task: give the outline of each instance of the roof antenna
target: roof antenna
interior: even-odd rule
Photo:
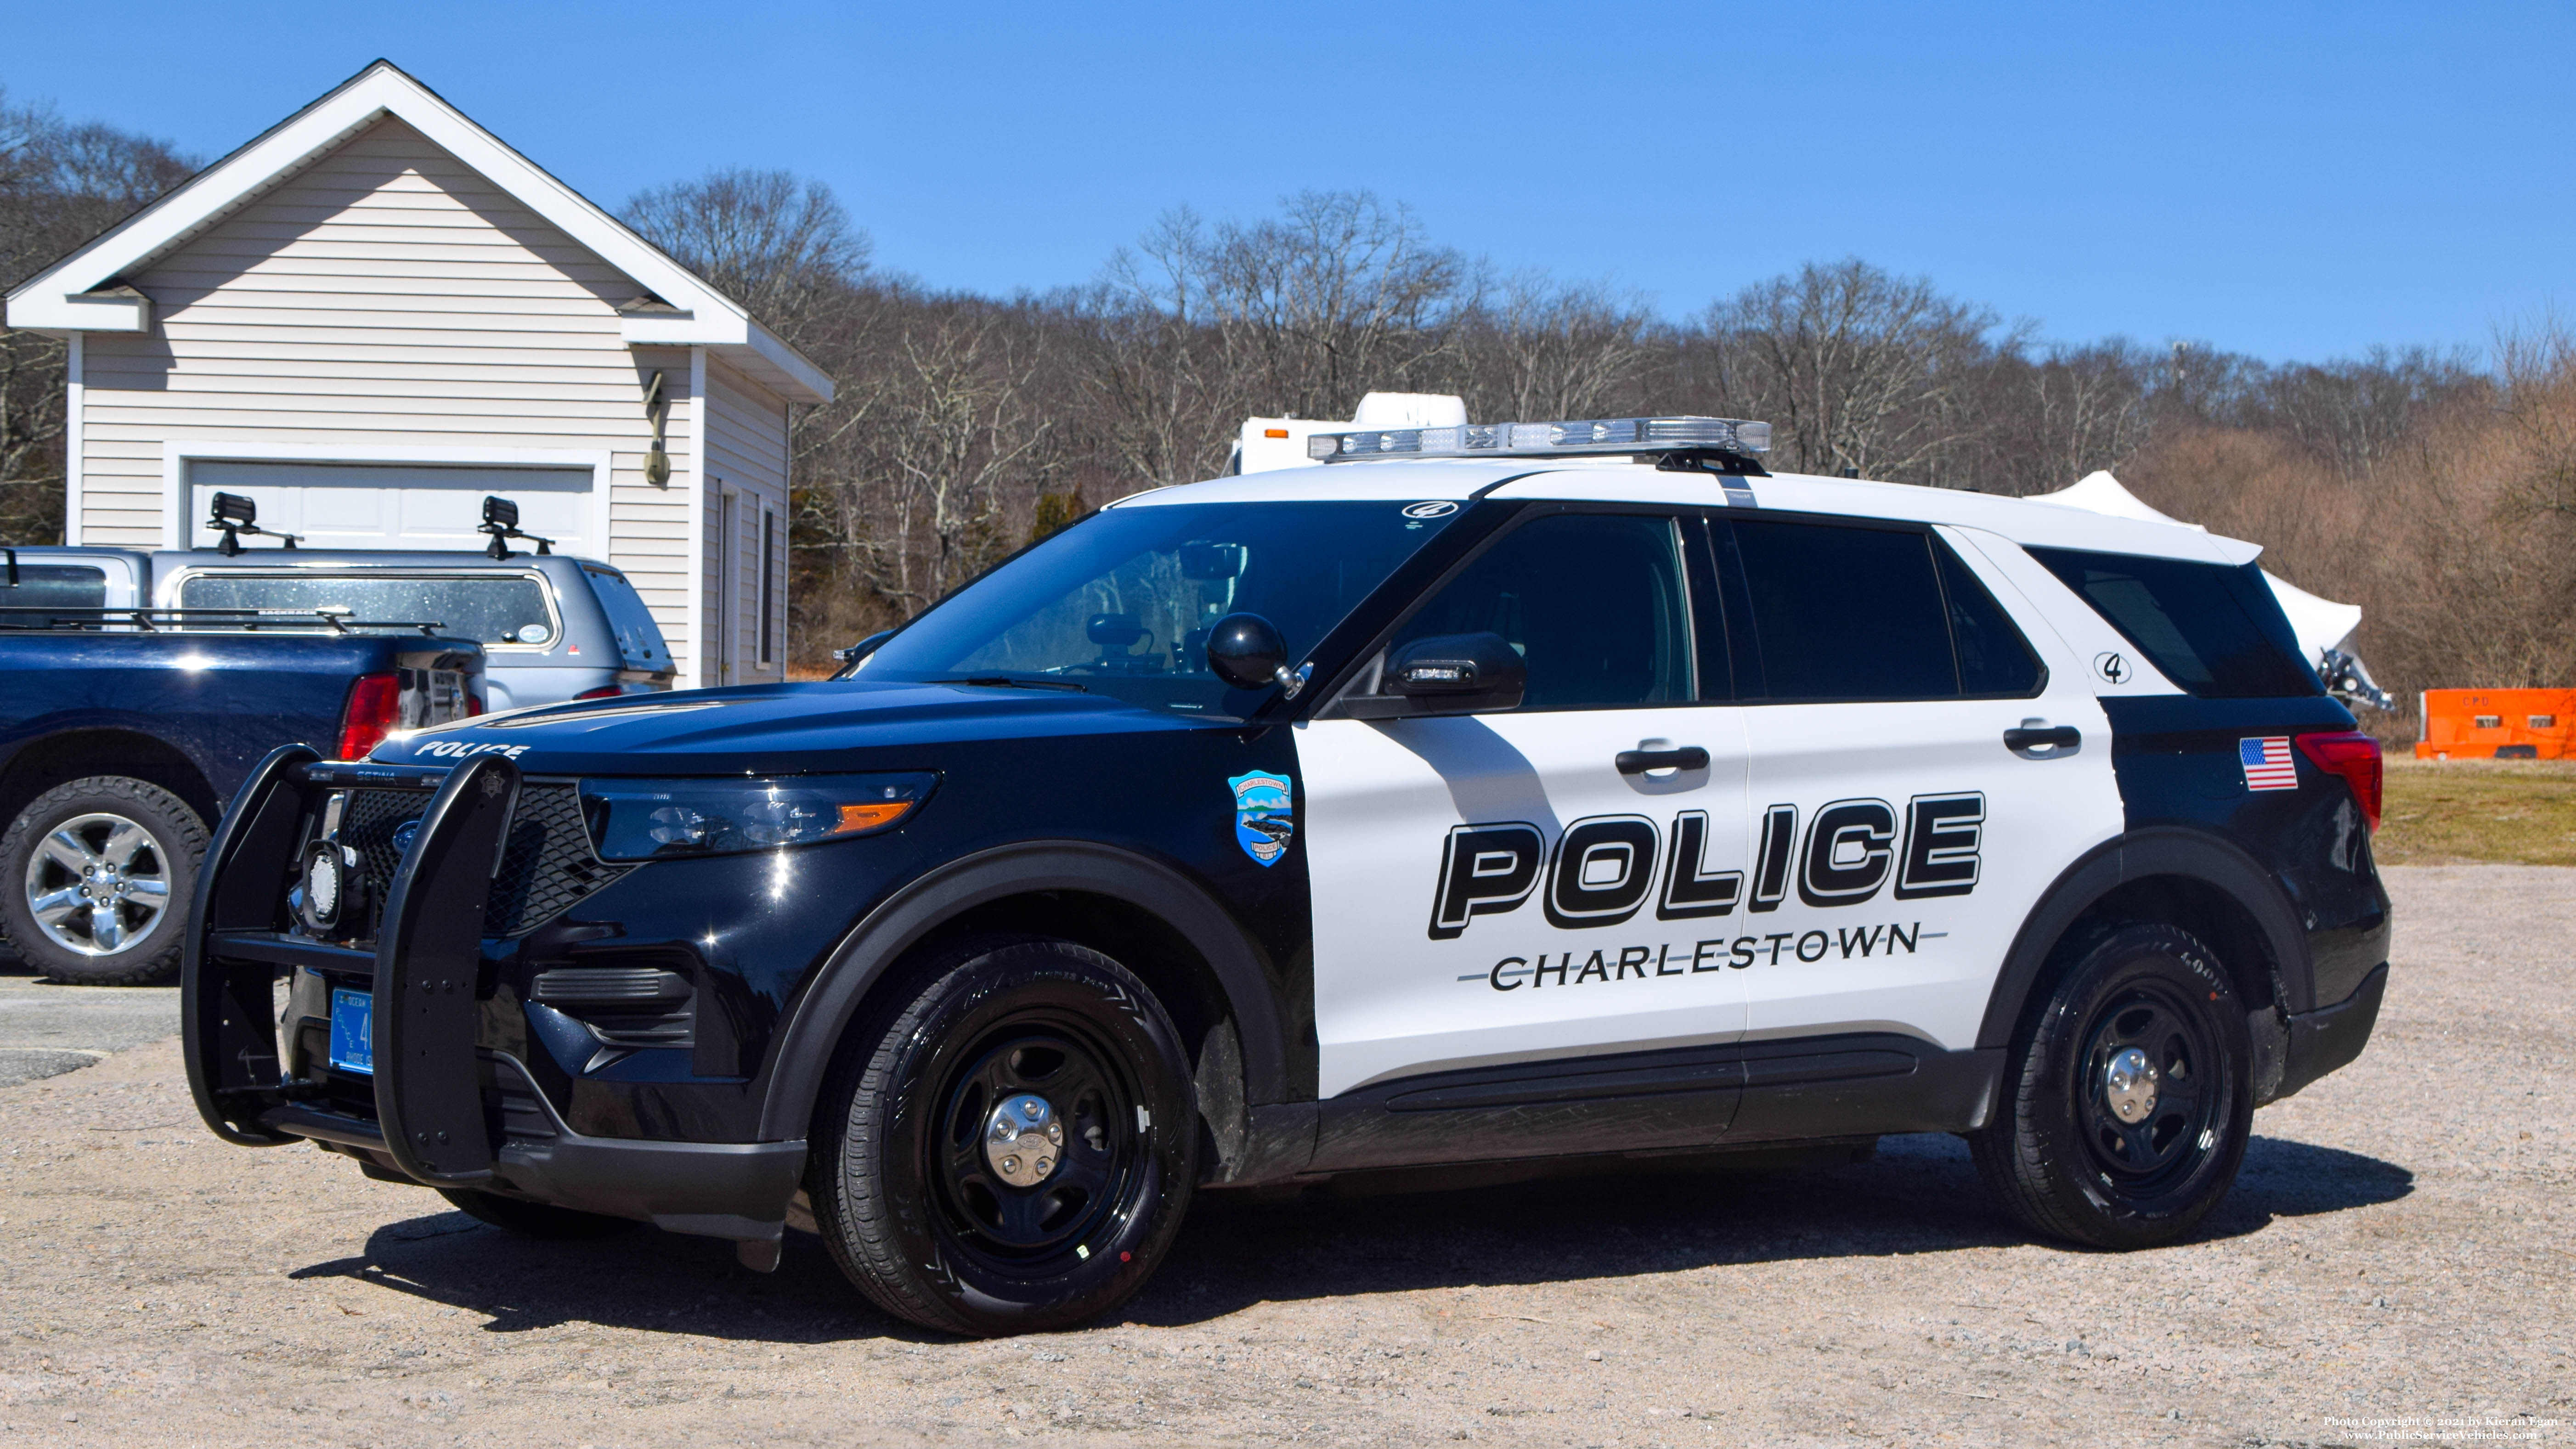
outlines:
[[[217,548],[227,558],[241,553],[240,534],[279,538],[284,549],[294,551],[301,536],[261,528],[256,525],[257,504],[249,497],[217,491],[211,499],[211,516],[206,527],[220,531],[222,536]]]
[[[511,556],[506,540],[515,538],[536,542],[538,556],[550,556],[553,540],[523,532],[518,526],[521,512],[514,501],[496,496],[485,496],[482,507],[482,523],[479,530],[492,535],[486,552],[494,560],[504,560]]]

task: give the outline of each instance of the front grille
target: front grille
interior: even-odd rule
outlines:
[[[484,928],[487,936],[517,936],[533,929],[625,874],[631,867],[606,865],[595,858],[581,815],[577,787],[567,784],[526,784],[521,789],[488,902]],[[352,791],[340,823],[339,840],[360,855],[360,867],[379,915],[403,853],[395,837],[403,823],[419,820],[432,797],[425,792],[363,788]]]

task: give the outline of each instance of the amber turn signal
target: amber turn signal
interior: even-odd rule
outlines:
[[[912,800],[890,801],[840,805],[838,823],[832,834],[839,835],[865,833],[893,824],[911,810],[916,802]]]

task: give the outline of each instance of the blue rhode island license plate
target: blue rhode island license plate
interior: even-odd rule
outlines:
[[[332,998],[329,1062],[333,1069],[372,1074],[372,992],[349,989],[333,989]]]

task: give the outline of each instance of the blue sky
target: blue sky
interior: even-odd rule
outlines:
[[[785,167],[828,181],[875,240],[879,263],[937,285],[1005,292],[1082,281],[1168,207],[1249,218],[1297,188],[1365,187],[1414,207],[1435,237],[1497,264],[1608,284],[1676,317],[1799,261],[1858,255],[2036,325],[2044,338],[2196,339],[2278,360],[2351,355],[2376,343],[2484,347],[2498,327],[2532,323],[2576,288],[2576,149],[2567,76],[2576,57],[2576,7],[1715,5],[910,6],[661,4],[221,5],[134,0],[105,9],[10,0],[0,7],[0,80],[13,93],[220,155],[382,54],[538,161],[611,208],[639,188],[727,163]]]

